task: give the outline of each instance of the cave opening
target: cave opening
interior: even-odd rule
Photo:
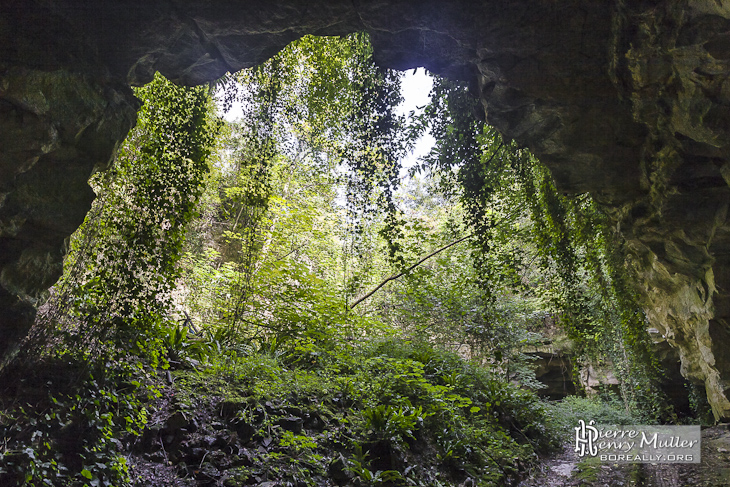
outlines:
[[[442,141],[431,166],[446,169],[450,158],[470,158],[464,147],[476,148],[473,166],[441,172],[441,182],[454,178],[468,197],[461,202],[477,232],[457,235],[458,221],[450,221],[449,240],[433,240],[432,228],[417,218],[401,227],[396,216],[385,222],[352,223],[353,227],[385,228],[395,246],[378,247],[364,237],[350,245],[401,265],[380,277],[396,277],[382,287],[352,249],[349,269],[361,271],[360,281],[343,279],[320,290],[323,296],[349,285],[356,309],[400,292],[414,316],[454,288],[444,272],[442,285],[419,294],[447,255],[453,268],[474,257],[483,270],[473,281],[485,281],[500,263],[509,262],[517,269],[528,247],[515,235],[487,242],[484,236],[499,234],[495,207],[484,205],[486,186],[495,194],[500,181],[513,184],[499,202],[503,217],[520,194],[537,195],[538,200],[525,199],[520,209],[543,218],[539,227],[552,230],[531,242],[560,277],[568,277],[566,290],[579,291],[563,313],[573,331],[598,343],[621,328],[641,366],[628,366],[630,373],[649,377],[658,362],[674,372],[656,384],[667,400],[622,376],[633,396],[655,403],[657,413],[680,403],[706,411],[708,401],[716,421],[727,417],[730,407],[724,386],[727,369],[722,348],[727,340],[727,170],[727,58],[724,51],[728,14],[720,3],[571,5],[504,3],[484,8],[459,2],[337,5],[326,2],[302,10],[289,2],[276,2],[244,16],[242,8],[182,5],[143,10],[124,2],[102,8],[54,1],[2,6],[0,77],[0,140],[4,148],[0,168],[0,323],[4,349],[22,338],[45,291],[60,275],[67,237],[81,224],[95,196],[85,182],[92,170],[106,166],[133,123],[138,106],[128,87],[145,85],[159,70],[182,85],[200,85],[233,68],[257,65],[304,33],[335,34],[367,30],[381,66],[400,69],[419,65],[452,79],[466,80],[475,98],[463,104],[480,115],[440,124]],[[302,209],[278,195],[279,217],[262,205],[269,188],[233,184],[217,188],[227,199],[209,218],[238,208],[232,227],[252,230],[224,249],[229,254],[272,252],[273,239],[243,244]],[[471,308],[453,318],[494,345],[536,330],[534,320],[550,330],[556,314],[531,312],[521,303],[499,301],[501,281],[483,301],[509,308],[481,317]],[[64,459],[80,479],[110,479],[124,468],[107,455],[99,458],[111,471],[89,469],[70,435],[55,437],[55,423],[32,441],[51,438],[70,452]],[[359,203],[389,191],[387,165],[372,164],[379,154],[363,145],[361,166],[373,169],[359,179]],[[299,285],[318,290],[311,257],[295,265],[270,289],[293,300]],[[154,352],[158,339],[188,351],[213,342],[194,339],[181,329],[145,342],[138,333],[127,336],[129,347]],[[376,403],[365,409],[371,425],[380,417],[417,422],[419,405]],[[373,464],[352,456],[364,468],[390,469],[403,446],[375,435],[369,445],[379,456]],[[597,305],[608,293],[590,292],[583,278],[594,271],[632,300],[619,306]],[[193,193],[197,176],[185,181],[173,168],[195,169],[194,159],[178,152],[183,164],[171,165],[168,181],[146,174],[147,188],[158,192],[171,181],[190,185],[177,194]],[[411,212],[451,208],[444,199],[434,199],[421,185],[392,196],[409,199]],[[506,349],[486,344],[503,380],[522,373]],[[502,279],[531,289],[552,283],[544,275],[496,272]],[[122,285],[108,275],[71,300],[88,307],[110,285]],[[293,327],[329,310],[309,302],[285,317]],[[276,425],[292,434],[275,440],[317,450],[298,437],[299,420]],[[197,270],[223,281],[236,270],[220,261]],[[458,88],[444,88],[440,115],[453,116]],[[179,461],[174,422],[164,425],[163,451],[174,444],[172,463]],[[517,328],[481,326],[517,312],[527,317]],[[328,353],[304,344],[298,364],[315,364]],[[180,215],[197,211],[180,207],[155,227],[174,232]],[[620,241],[621,253],[610,256],[589,234]],[[376,376],[375,351],[356,364],[341,362],[342,367],[360,367]],[[17,471],[47,468],[22,456],[9,460]],[[484,114],[500,132],[469,132]],[[426,368],[427,349],[398,351]],[[397,306],[385,303],[379,315],[406,322]],[[270,142],[258,141],[261,154],[269,150],[277,164],[283,159]],[[343,459],[344,477],[368,473]],[[141,208],[131,191],[115,207]],[[143,285],[152,276],[132,273],[127,285]],[[269,375],[287,376],[281,363],[269,363]],[[630,277],[621,283],[609,272],[623,266]],[[611,230],[573,233],[582,223]],[[154,152],[128,149],[127,156],[141,160]],[[262,310],[272,303],[251,292],[252,302]],[[522,179],[495,178],[485,165]],[[445,317],[453,308],[446,299],[434,313]],[[561,340],[542,337],[537,353]],[[482,251],[488,247],[503,253],[491,262]],[[73,374],[74,366],[62,361],[50,365]],[[45,377],[41,374],[26,392],[32,396]],[[530,163],[526,146],[548,169]],[[531,224],[517,217],[512,226],[526,230]],[[458,380],[444,381],[432,385],[457,388]],[[144,382],[120,372],[120,382]],[[150,255],[157,265],[172,265],[162,257]],[[167,242],[171,249],[185,245],[174,237]],[[234,321],[251,316],[237,307]],[[202,114],[193,107],[180,120]],[[480,410],[486,409],[470,396],[461,394]],[[246,290],[255,284],[252,278],[238,285]],[[200,143],[209,135],[187,133]],[[251,227],[258,218],[269,219],[265,225]],[[135,239],[155,239],[155,230]],[[136,224],[142,224],[146,212],[138,211]],[[320,200],[320,210],[337,211]],[[583,240],[568,244],[570,234]],[[261,271],[250,256],[248,266]],[[301,226],[311,217],[300,213]],[[178,102],[159,107],[160,114]],[[172,372],[163,381],[177,380]],[[111,308],[99,306],[101,316]]]

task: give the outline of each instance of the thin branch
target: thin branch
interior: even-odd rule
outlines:
[[[239,220],[242,214],[245,207],[246,206],[242,204],[240,211],[239,211],[234,224],[231,231],[234,232],[239,222]]]
[[[360,303],[368,298],[389,282],[397,279],[405,274],[409,273],[428,259],[449,248],[475,235],[472,233],[446,245],[436,250],[424,257],[407,269],[397,274],[395,274],[387,278],[365,295],[354,302],[349,308],[352,309]]]
[[[491,163],[494,158],[502,147],[504,143],[502,140],[497,148],[493,153],[490,158],[486,163],[485,166],[488,167]]]
[[[274,259],[271,263],[275,263],[280,261],[286,258],[292,254],[305,247],[310,243],[306,242],[302,244],[292,249],[292,250],[285,254],[281,256]]]

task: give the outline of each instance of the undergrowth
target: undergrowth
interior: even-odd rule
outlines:
[[[168,345],[158,364],[170,363],[173,370],[153,369],[129,354],[103,357],[63,353],[34,366],[32,373],[3,389],[1,426],[4,442],[0,476],[1,485],[83,485],[94,486],[161,485],[174,481],[184,485],[244,485],[257,484],[302,486],[329,485],[456,485],[470,478],[475,485],[505,485],[516,480],[537,457],[536,453],[557,445],[557,434],[545,405],[532,394],[496,379],[489,371],[454,354],[423,343],[411,343],[395,339],[373,340],[357,346],[305,340],[287,345],[271,343],[216,347],[213,337],[180,339],[170,333],[162,342]],[[30,371],[18,370],[13,377],[21,377]]]
[[[244,347],[225,355],[204,371],[181,370],[175,373],[176,392],[180,407],[190,409],[196,404],[196,397],[219,397],[223,408],[239,420],[249,422],[262,442],[267,439],[286,450],[282,456],[266,454],[266,465],[279,464],[280,475],[293,485],[302,480],[308,485],[319,485],[339,461],[343,484],[354,481],[367,485],[450,485],[470,477],[482,485],[500,485],[519,476],[521,469],[535,459],[535,452],[556,446],[544,405],[532,394],[495,379],[488,371],[453,354],[422,343],[411,343],[390,339],[369,342],[357,347],[322,348],[311,342],[288,348],[271,348],[249,352]],[[295,425],[293,434],[283,423],[292,422],[292,413],[304,423],[314,421],[322,431],[309,431],[302,437]],[[306,475],[286,465],[308,465]],[[297,458],[292,464],[292,444],[298,448]],[[250,473],[261,475],[254,467]]]
[[[544,404],[547,412],[561,436],[564,443],[570,443],[574,441],[575,428],[578,424],[578,420],[582,419],[587,423],[593,420],[598,424],[615,425],[651,424],[647,417],[634,410],[627,410],[624,402],[616,394],[606,394],[598,396],[588,397],[568,396],[562,400]]]
[[[121,438],[139,436],[147,423],[148,407],[159,395],[154,376],[155,371],[129,356],[109,352],[94,356],[87,353],[62,352],[37,363],[4,371],[0,396],[0,435],[2,439],[0,465],[0,485],[77,485],[102,486],[123,485],[129,482],[127,460],[122,454],[124,447]]]

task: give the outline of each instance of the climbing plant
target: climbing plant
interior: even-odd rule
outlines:
[[[195,205],[202,191],[201,184],[208,170],[207,163],[219,124],[213,115],[212,100],[207,87],[187,88],[176,86],[158,74],[151,83],[134,91],[142,103],[136,125],[119,151],[109,171],[94,175],[91,180],[97,198],[83,225],[74,235],[62,278],[55,288],[45,319],[61,321],[63,331],[85,339],[104,336],[110,331],[129,333],[148,332],[165,318],[178,272],[176,265],[180,257],[187,224],[195,215]]]
[[[400,101],[398,75],[375,66],[369,41],[363,33],[341,38],[303,37],[260,66],[241,72],[222,81],[222,98],[232,105],[235,100],[243,108],[243,118],[230,125],[221,164],[215,222],[221,229],[206,257],[199,253],[189,261],[206,262],[210,274],[221,272],[218,287],[205,291],[226,299],[213,298],[217,305],[216,326],[228,328],[231,335],[271,334],[300,328],[292,318],[277,320],[286,314],[275,298],[296,290],[303,300],[324,291],[324,282],[310,288],[312,296],[303,290],[316,281],[314,267],[327,276],[330,289],[319,297],[333,293],[346,300],[357,292],[361,272],[373,266],[356,262],[376,230],[393,233],[399,230],[394,194],[399,181],[399,160],[408,143],[402,133],[403,117],[395,115],[394,108]],[[322,222],[344,228],[335,231],[341,247],[322,249]],[[338,313],[325,313],[333,323],[341,320],[336,314],[347,314],[347,305],[326,299]],[[397,261],[397,239],[393,237],[390,256]],[[382,208],[386,214],[384,226],[377,215]],[[319,202],[316,207],[304,200],[305,196]],[[190,288],[203,285],[200,279]]]
[[[565,196],[558,191],[548,170],[527,150],[504,138],[495,130],[474,116],[479,104],[464,85],[437,78],[430,105],[418,121],[420,130],[430,129],[436,139],[435,147],[416,169],[436,174],[446,193],[457,193],[466,211],[466,219],[476,237],[474,259],[478,284],[482,292],[481,311],[467,326],[477,342],[500,344],[491,348],[499,361],[507,351],[505,336],[514,335],[511,323],[515,318],[499,313],[499,301],[510,295],[541,296],[557,316],[583,355],[595,360],[606,356],[625,380],[622,393],[627,404],[646,412],[655,419],[669,419],[672,413],[667,407],[668,402],[657,385],[663,371],[652,354],[644,316],[631,289],[622,257],[621,237],[612,231],[605,216],[588,194]],[[540,268],[539,277],[527,278],[527,270],[536,264]]]
[[[107,172],[94,175],[90,182],[98,196],[83,225],[72,237],[61,280],[54,286],[49,300],[41,308],[33,337],[18,357],[2,371],[3,410],[0,414],[0,428],[6,441],[0,459],[0,484],[5,485],[129,485],[131,481],[126,458],[121,454],[122,438],[140,437],[149,418],[147,404],[160,395],[155,379],[157,366],[167,367],[169,313],[186,227],[195,214],[218,126],[208,88],[182,88],[157,75],[151,83],[134,91],[142,103],[137,125],[130,133]],[[30,388],[16,386],[27,380]]]

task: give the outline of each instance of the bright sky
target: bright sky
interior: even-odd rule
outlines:
[[[433,78],[422,68],[418,68],[415,73],[411,70],[405,72],[402,81],[402,93],[404,100],[402,104],[398,107],[401,114],[408,114],[411,110],[415,110],[427,104],[430,99],[429,94],[433,84]],[[431,135],[427,133],[418,140],[414,149],[414,152],[406,157],[402,164],[404,168],[408,168],[414,165],[418,157],[425,155],[430,151],[436,141]]]
[[[414,74],[414,70],[410,70],[403,73],[402,84],[402,93],[404,100],[398,108],[398,113],[407,115],[410,111],[415,110],[427,104],[429,100],[429,94],[433,84],[433,78],[422,68],[418,68]],[[433,146],[435,141],[430,134],[426,134],[417,141],[413,154],[408,155],[404,160],[402,164],[403,168],[408,168],[414,165],[418,157],[422,156],[428,153]],[[234,102],[232,108],[228,112],[223,114],[224,118],[228,121],[234,121],[241,118],[243,114],[240,102]]]

